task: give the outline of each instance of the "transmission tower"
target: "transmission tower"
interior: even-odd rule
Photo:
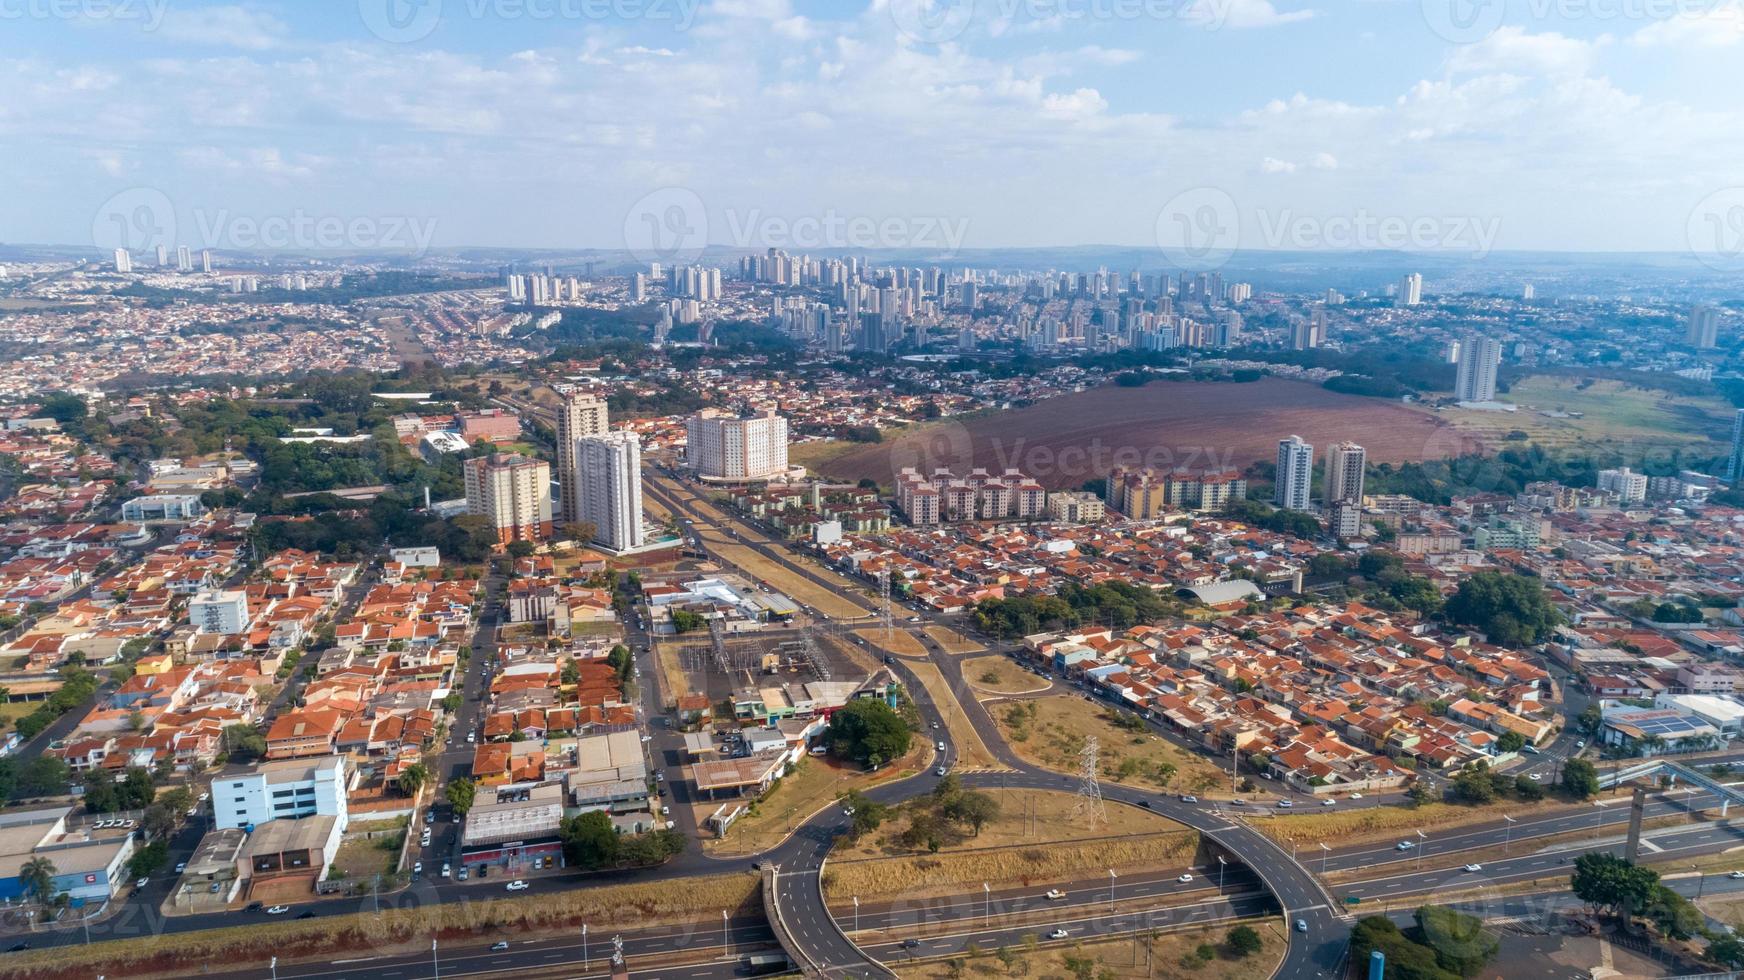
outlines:
[[[1099,739],[1092,735],[1079,753],[1080,766],[1079,771],[1080,784],[1072,815],[1074,823],[1082,825],[1081,820],[1092,826],[1099,826],[1106,823],[1105,805],[1099,782]]]
[[[889,568],[880,568],[879,577],[881,604],[881,618],[884,644],[887,650],[892,638],[891,586]]]

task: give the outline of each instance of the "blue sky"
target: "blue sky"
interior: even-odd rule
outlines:
[[[1180,204],[1213,200],[1245,248],[1387,246],[1396,239],[1350,228],[1411,227],[1405,247],[1468,249],[1467,228],[1489,229],[1493,249],[1683,250],[1704,220],[1725,225],[1744,204],[1744,17],[1739,0],[458,0],[199,3],[189,0],[0,0],[0,241],[106,245],[101,228],[114,202],[148,199],[172,210],[176,241],[221,247],[236,243],[235,222],[307,218],[372,228],[417,221],[436,246],[625,247],[642,210],[680,205],[712,243],[758,245],[768,230],[804,245],[817,239],[794,229],[875,223],[875,244],[908,245],[939,227],[960,228],[964,247],[1159,243]]]

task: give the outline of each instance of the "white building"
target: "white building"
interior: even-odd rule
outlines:
[[[1325,478],[1325,497],[1330,517],[1330,529],[1334,535],[1343,538],[1356,537],[1361,531],[1361,512],[1367,451],[1361,446],[1347,441],[1332,445],[1327,452]]]
[[[1310,509],[1314,451],[1312,445],[1296,434],[1279,441],[1277,454],[1274,501],[1279,508],[1304,511]]]
[[[1409,273],[1402,277],[1396,296],[1397,305],[1407,307],[1415,306],[1421,304],[1422,286],[1422,276],[1418,273]]]
[[[116,248],[113,254],[113,265],[115,273],[132,273],[131,255],[126,248]]]
[[[616,432],[603,435],[587,436],[576,441],[576,453],[580,479],[579,520],[593,523],[596,528],[595,543],[608,550],[620,552],[638,549],[645,545],[639,442],[632,432]]]
[[[1458,356],[1455,395],[1456,401],[1464,403],[1487,403],[1495,400],[1497,374],[1500,358],[1500,342],[1484,335],[1468,338],[1461,342]]]
[[[749,481],[770,479],[786,475],[788,470],[788,422],[770,410],[754,416],[743,418],[704,413],[691,417],[687,422],[686,462],[704,480]]]
[[[331,756],[263,762],[248,773],[214,778],[210,789],[215,828],[223,829],[265,824],[276,819],[300,819],[312,816],[336,817],[342,829],[348,820],[347,801],[347,776],[343,756]]]
[[[544,461],[514,454],[494,454],[465,460],[463,471],[468,513],[487,517],[497,532],[499,543],[505,544],[517,540],[538,540],[548,538],[553,529],[550,487],[550,466]]]
[[[1646,499],[1648,487],[1648,477],[1644,474],[1633,472],[1628,466],[1618,469],[1601,470],[1597,475],[1598,490],[1618,493],[1620,504],[1640,503]]]
[[[556,510],[563,520],[572,521],[579,519],[580,509],[579,495],[582,479],[577,469],[576,440],[584,437],[605,435],[609,432],[608,404],[594,395],[579,391],[572,391],[565,394],[556,414],[557,478],[559,485],[559,497]]]
[[[188,603],[189,620],[199,632],[226,636],[240,634],[248,629],[251,621],[246,590],[211,590],[198,593]]]
[[[1718,310],[1713,306],[1705,304],[1698,304],[1691,309],[1686,326],[1686,344],[1702,349],[1711,349],[1717,346]]]

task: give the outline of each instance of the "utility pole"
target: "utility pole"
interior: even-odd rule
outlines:
[[[990,919],[990,887],[988,883],[984,881],[983,885],[984,895],[984,915],[983,920],[985,925]]]
[[[585,922],[582,926],[582,941],[584,956],[584,970],[589,969],[588,944],[588,926]]]
[[[434,980],[440,980],[440,972],[438,954],[438,944],[437,939],[433,937],[431,943]]]
[[[860,901],[857,895],[853,897],[854,917],[854,931],[859,933],[860,929],[859,919]]]
[[[1330,848],[1323,842],[1317,844],[1322,851],[1322,865],[1321,874],[1324,876],[1326,872],[1326,863]]]
[[[726,958],[730,959],[732,955],[730,939],[730,934],[728,930],[728,912],[723,909],[721,913],[723,924],[723,943],[726,953]]]
[[[1423,857],[1426,850],[1426,836],[1423,831],[1419,829],[1416,833],[1419,840],[1417,870],[1421,870]]]
[[[1113,914],[1115,903],[1115,883],[1117,876],[1114,870],[1111,867],[1108,871],[1110,886],[1109,899],[1111,916]]]
[[[1218,887],[1220,896],[1223,894],[1224,882],[1224,878],[1227,862],[1220,854],[1217,859],[1219,863]]]
[[[1511,843],[1511,829],[1516,820],[1510,816],[1504,814],[1503,818],[1506,823],[1505,843],[1504,852],[1506,857]]]

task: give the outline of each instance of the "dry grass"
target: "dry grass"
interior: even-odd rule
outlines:
[[[998,694],[1018,694],[1045,689],[1050,685],[1047,681],[1026,672],[1004,656],[992,655],[967,660],[962,664],[963,676],[980,691]]]
[[[767,558],[746,545],[735,543],[723,532],[713,528],[703,529],[701,535],[711,551],[771,585],[783,593],[833,618],[843,619],[867,616],[870,610],[845,597],[861,591],[861,587],[842,579],[840,590],[827,589],[793,572],[783,565]]]
[[[984,652],[985,647],[963,634],[945,627],[931,626],[924,630],[945,652],[956,655]]]
[[[914,896],[962,892],[964,886],[986,882],[1027,885],[1042,882],[1064,882],[1086,877],[1087,869],[1129,871],[1190,864],[1199,847],[1199,835],[1193,830],[1078,841],[1015,845],[922,855],[830,862],[825,871],[825,897],[832,902],[848,902],[855,896]]]
[[[920,640],[903,629],[892,627],[887,642],[883,627],[857,627],[853,632],[866,640],[868,644],[906,659],[927,659],[928,655]]]
[[[367,878],[378,873],[385,874],[394,870],[399,854],[399,834],[369,839],[349,834],[343,839],[333,862],[333,867],[342,871],[347,878]]]
[[[1503,812],[1517,819],[1590,809],[1590,804],[1572,804],[1550,799],[1532,803],[1511,802],[1505,805],[1469,805],[1434,802],[1415,806],[1384,806],[1316,812],[1301,810],[1288,815],[1273,814],[1270,818],[1251,821],[1256,829],[1277,841],[1285,843],[1338,842],[1343,845],[1370,843],[1396,838],[1402,832],[1433,829],[1442,830],[1470,825],[1500,822]]]
[[[983,742],[965,712],[964,708],[938,668],[929,662],[911,662],[906,665],[921,682],[939,710],[957,753],[954,763],[959,766],[978,768],[1005,768]]]
[[[1019,756],[1034,764],[1067,773],[1077,772],[1080,752],[1090,736],[1099,738],[1101,768],[1105,778],[1169,791],[1207,793],[1227,786],[1228,774],[1206,759],[1150,733],[1122,729],[1111,722],[1106,708],[1069,695],[1061,695],[989,707],[1007,742]],[[1175,767],[1166,780],[1161,766]]]
[[[1513,383],[1505,399],[1522,407],[1517,412],[1503,413],[1449,409],[1438,416],[1493,446],[1507,445],[1502,438],[1513,430],[1524,431],[1533,442],[1552,449],[1596,444],[1627,445],[1710,444],[1716,453],[1730,423],[1732,408],[1722,398],[1675,395],[1614,380],[1597,380],[1583,388],[1583,379],[1540,374]],[[1581,418],[1551,418],[1545,412],[1579,413]]]
[[[665,881],[555,891],[528,898],[452,901],[406,909],[286,922],[261,922],[245,926],[7,954],[5,976],[19,980],[85,980],[94,975],[138,977],[152,975],[191,976],[215,962],[231,968],[279,957],[282,964],[302,958],[322,962],[361,950],[386,951],[411,942],[427,945],[427,939],[555,929],[570,930],[585,921],[596,929],[641,927],[657,922],[689,922],[698,908],[757,911],[761,909],[758,878],[747,874],[686,878],[682,889]]]
[[[809,757],[799,763],[794,772],[784,777],[740,819],[734,823],[725,839],[705,840],[703,845],[709,853],[717,855],[743,855],[760,853],[778,845],[812,814],[844,793],[911,775],[928,765],[933,751],[931,741],[916,737],[908,756],[873,773],[867,773],[851,764],[840,764],[831,757]],[[719,804],[709,803],[705,806],[710,813]]]
[[[1005,790],[993,788],[984,790],[1000,804],[1000,816],[984,825],[979,835],[966,836],[947,845],[945,852],[1081,841],[1089,837],[1104,838],[1183,832],[1188,828],[1153,812],[1129,806],[1107,805],[1107,823],[1087,828],[1082,820],[1072,818],[1079,796],[1070,792],[1046,790]],[[907,823],[900,810],[879,830],[851,843],[841,841],[834,850],[832,860],[849,861],[909,854],[895,840]]]
[[[1074,963],[1091,962],[1091,976],[1116,980],[1163,977],[1192,977],[1204,980],[1267,980],[1280,965],[1288,946],[1285,922],[1277,917],[1240,920],[1260,933],[1265,944],[1259,953],[1239,959],[1222,950],[1227,933],[1237,922],[1162,932],[1137,942],[1128,936],[1091,942],[1039,947],[1046,930],[1037,930],[1036,941],[1010,950],[1022,966],[1008,973],[993,949],[965,961],[959,973],[948,958],[903,967],[898,973],[906,980],[941,980],[958,977],[1002,977],[1012,975],[1043,977],[1072,977]],[[1180,964],[1202,943],[1219,947],[1219,955],[1208,963],[1188,968]]]
[[[708,644],[695,644],[682,641],[668,641],[656,639],[654,643],[656,658],[668,706],[675,707],[679,697],[696,692],[682,667],[681,652],[688,648],[703,648]]]

